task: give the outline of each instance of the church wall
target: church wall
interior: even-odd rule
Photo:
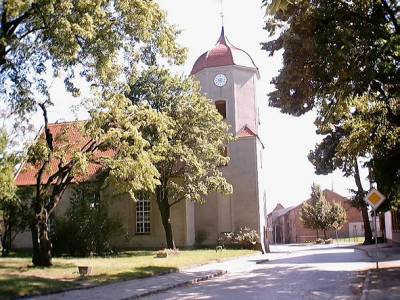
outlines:
[[[18,249],[31,249],[32,247],[32,238],[31,231],[29,230],[24,231],[24,232],[17,234],[13,242],[13,248]],[[67,187],[64,193],[62,198],[59,202],[57,206],[54,211],[54,216],[61,216],[65,213],[69,206],[69,199],[72,197],[73,193],[73,185],[72,185],[68,187]]]
[[[222,100],[226,101],[226,122],[231,125],[230,133],[236,134],[236,125],[235,96],[235,88],[234,82],[235,78],[234,76],[232,67],[226,66],[228,67],[222,67],[208,68],[203,70],[195,75],[196,80],[200,81],[201,89],[202,93],[206,96],[214,101]],[[222,88],[218,87],[214,84],[214,79],[217,74],[223,74],[227,77],[227,81],[226,85]]]
[[[229,168],[224,172],[234,188],[232,197],[233,201],[233,213],[234,219],[233,226],[233,230],[237,231],[242,227],[246,226],[259,231],[259,205],[257,163],[256,145],[257,141],[257,137],[249,137],[245,138],[240,138],[229,147],[229,153],[231,160],[229,164]]]
[[[122,236],[119,236],[114,239],[113,243],[116,247],[124,249],[145,248],[166,248],[166,243],[164,229],[162,223],[159,210],[154,196],[151,196],[150,209],[151,230],[150,234],[136,234],[136,203],[132,200],[128,194],[116,195],[111,193],[107,196],[110,200],[110,215],[120,221],[123,227],[123,231]],[[171,209],[171,216],[172,228],[174,236],[174,240],[177,247],[186,247],[186,204],[184,201],[175,205]]]
[[[195,239],[197,245],[202,245],[215,244],[217,238],[219,234],[218,225],[218,193],[212,193],[206,197],[206,202],[202,204],[196,203],[195,206]]]
[[[252,136],[239,139],[228,145],[228,154],[231,159],[228,166],[221,168],[224,175],[232,185],[234,190],[232,195],[226,196],[215,193],[209,195],[205,204],[201,205],[195,204],[195,232],[197,242],[201,241],[204,244],[215,244],[220,232],[237,231],[242,227],[246,226],[261,232],[263,228],[265,218],[263,210],[264,205],[263,194],[262,176],[260,168],[259,150],[257,144],[261,144],[256,137]],[[222,66],[224,67],[207,68],[194,75],[199,82],[204,94],[215,101],[220,100],[225,100],[227,104],[227,115],[226,122],[231,125],[231,132],[235,135],[246,125],[257,134],[258,120],[255,86],[256,72],[252,69],[236,66]],[[225,87],[217,87],[214,83],[214,77],[218,74],[223,74],[228,78]]]
[[[235,67],[233,70],[233,74],[235,82],[236,115],[235,126],[237,132],[245,126],[247,125],[254,133],[258,134],[258,125],[257,106],[256,101],[255,74],[254,70],[249,70],[246,68]]]
[[[115,247],[127,249],[134,248],[144,248],[148,247],[155,248],[159,248],[166,247],[165,235],[161,220],[160,214],[155,199],[151,199],[151,233],[147,235],[138,235],[135,233],[136,227],[136,203],[132,200],[128,194],[116,194],[111,188],[101,193],[101,197],[105,200],[110,202],[109,215],[117,219],[123,227],[122,233],[114,238],[113,243]],[[182,202],[173,207],[171,211],[171,217],[173,230],[175,241],[177,247],[184,247],[194,245],[194,240],[193,219],[187,218],[185,214],[190,213],[193,217],[193,204]],[[73,195],[73,184],[66,189],[66,190],[54,212],[54,216],[61,216],[65,214],[70,204],[70,200]],[[18,249],[32,249],[31,231],[26,231],[17,235],[12,246]],[[192,227],[187,231],[187,224]]]
[[[205,204],[196,204],[195,209],[195,216],[196,236],[198,240],[204,237],[203,244],[215,244],[218,236],[221,232],[227,232],[236,231],[245,226],[249,227],[256,230],[260,233],[259,194],[257,184],[257,171],[256,144],[257,142],[256,137],[249,137],[239,139],[228,146],[228,154],[231,159],[228,166],[220,168],[228,181],[233,187],[233,194],[226,196],[217,193],[213,193],[208,196]]]

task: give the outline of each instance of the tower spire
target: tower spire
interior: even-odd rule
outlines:
[[[220,13],[222,28],[224,27],[224,13],[223,4],[223,0],[218,0],[220,1],[221,9]]]

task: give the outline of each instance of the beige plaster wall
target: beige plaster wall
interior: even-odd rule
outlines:
[[[215,244],[220,232],[236,231],[245,226],[256,230],[262,235],[265,219],[264,186],[262,182],[263,174],[261,167],[261,153],[264,149],[257,137],[244,137],[228,145],[228,154],[231,160],[228,166],[220,168],[224,175],[233,186],[233,195],[225,196],[213,193],[208,196],[206,204],[200,205],[196,203],[195,216],[196,237],[206,237],[202,244]],[[257,70],[238,66],[225,66],[205,69],[194,75],[200,83],[204,94],[214,101],[223,100],[227,102],[227,116],[226,121],[231,127],[231,132],[236,135],[246,124],[253,132],[258,133],[258,108],[256,100],[256,88]],[[214,83],[214,77],[218,74],[223,74],[228,78],[225,87],[217,87]]]
[[[228,166],[221,168],[224,175],[233,186],[233,195],[225,196],[213,193],[208,196],[205,204],[196,204],[195,216],[196,236],[201,235],[205,235],[206,239],[202,244],[215,244],[218,236],[220,232],[237,231],[242,227],[246,226],[259,231],[260,226],[259,199],[257,181],[257,160],[255,155],[257,142],[255,137],[241,138],[228,146],[228,155],[232,158]]]
[[[117,194],[113,189],[109,189],[101,193],[101,197],[110,203],[109,210],[110,216],[114,217],[120,221],[123,227],[121,234],[115,238],[113,242],[114,246],[122,248],[144,248],[148,247],[155,248],[161,248],[166,246],[164,230],[162,224],[158,208],[154,199],[151,199],[151,233],[148,235],[138,235],[135,233],[136,227],[136,205],[128,194]],[[178,247],[192,246],[194,243],[194,208],[192,203],[181,202],[172,208],[171,217],[175,242]],[[66,190],[54,213],[57,216],[64,215],[70,204],[70,199],[73,194],[73,186],[69,186]],[[27,249],[32,248],[32,243],[30,230],[17,235],[12,246],[19,248]],[[191,214],[186,217],[187,213]]]
[[[13,247],[17,249],[28,249],[32,248],[32,238],[30,230],[27,230],[27,231],[17,234],[13,242]],[[66,189],[62,198],[56,207],[54,211],[54,215],[56,216],[60,216],[64,214],[69,206],[70,198],[72,197],[73,193],[73,187],[72,185]]]
[[[129,249],[132,248],[162,248],[166,247],[165,235],[158,207],[154,197],[151,198],[151,234],[136,234],[136,203],[132,200],[128,194],[118,195],[110,193],[106,196],[110,199],[110,215],[119,220],[123,226],[123,233],[121,237],[116,238],[113,242],[116,247]],[[184,247],[188,246],[186,237],[187,233],[186,218],[187,203],[182,202],[172,207],[171,214],[172,227],[174,236],[175,243],[177,247]],[[189,243],[195,238],[189,237]]]

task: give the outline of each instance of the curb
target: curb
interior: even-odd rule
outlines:
[[[194,279],[187,280],[175,283],[172,283],[171,285],[164,287],[157,288],[153,290],[149,291],[145,291],[141,293],[138,293],[129,297],[118,299],[121,300],[127,300],[136,299],[147,296],[163,292],[172,289],[179,287],[196,284],[196,283],[208,280],[217,277],[227,274],[227,270],[219,270],[212,273],[194,278]]]
[[[369,291],[369,279],[371,271],[369,270],[368,270],[365,278],[362,290],[362,292],[360,300],[367,300],[368,295]]]
[[[364,252],[368,257],[373,258],[375,257],[371,254],[370,253],[367,249],[361,248],[363,247],[354,246],[353,248],[363,252]]]

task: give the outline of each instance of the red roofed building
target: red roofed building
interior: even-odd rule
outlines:
[[[311,200],[309,198],[298,205],[286,208],[285,208],[279,203],[275,208],[268,216],[268,228],[270,228],[269,241],[272,243],[303,243],[307,241],[315,241],[317,237],[316,231],[305,227],[300,219],[300,213],[303,203]],[[345,210],[347,215],[347,220],[342,229],[338,231],[338,238],[348,238],[364,236],[364,229],[361,211],[353,207],[348,199],[332,191],[325,189],[323,192],[325,197],[328,202],[339,202]],[[336,233],[332,231],[327,231],[327,238],[336,238]],[[319,238],[323,238],[323,232],[319,232]]]
[[[266,194],[263,179],[263,155],[264,147],[259,135],[260,126],[259,107],[256,97],[256,85],[260,75],[257,67],[248,53],[232,45],[225,35],[223,27],[216,45],[210,50],[201,55],[194,64],[191,74],[200,84],[202,91],[215,103],[216,107],[230,127],[231,133],[238,139],[227,146],[227,153],[231,159],[227,166],[221,167],[223,174],[233,186],[233,195],[225,196],[215,193],[208,196],[207,203],[203,205],[195,204],[190,201],[180,203],[173,207],[171,219],[176,247],[188,247],[198,244],[215,244],[220,232],[237,231],[246,226],[259,232],[263,247],[266,228]],[[120,195],[108,190],[99,196],[112,198],[110,213],[118,218],[124,226],[124,237],[115,241],[116,245],[123,248],[154,247],[165,247],[165,235],[157,205],[153,199],[143,199],[136,203],[131,200],[129,195]],[[88,140],[79,129],[82,123],[73,123],[51,124],[50,129],[54,136],[64,135],[64,142],[72,149],[82,148]],[[26,163],[16,177],[17,185],[27,186],[36,184],[37,168]],[[73,188],[73,184],[66,192],[54,214],[63,214],[68,206]],[[99,165],[91,163],[87,176],[75,180],[74,184],[94,179],[101,170]],[[31,242],[29,236],[22,235],[15,240],[19,247],[29,247]],[[51,164],[53,171],[59,161],[55,160]],[[113,154],[98,152],[99,156]]]
[[[69,122],[49,124],[49,129],[53,137],[55,147],[64,148],[68,151],[64,159],[68,161],[71,153],[80,149],[84,149],[85,145],[91,140],[89,138],[84,136],[82,132],[82,127],[85,123],[81,121],[77,122]],[[36,180],[39,167],[26,163],[21,168],[17,174],[16,181],[17,186],[31,186],[36,185]],[[73,182],[83,182],[96,179],[95,178],[101,170],[100,164],[90,163],[87,169],[87,172],[84,177],[76,177]],[[45,173],[42,179],[42,184],[46,183],[50,175],[56,171],[59,160],[53,159],[50,163],[50,167]],[[104,152],[98,151],[94,154],[98,157],[107,157],[113,155],[112,151]],[[38,136],[38,140],[44,139],[43,128]]]

